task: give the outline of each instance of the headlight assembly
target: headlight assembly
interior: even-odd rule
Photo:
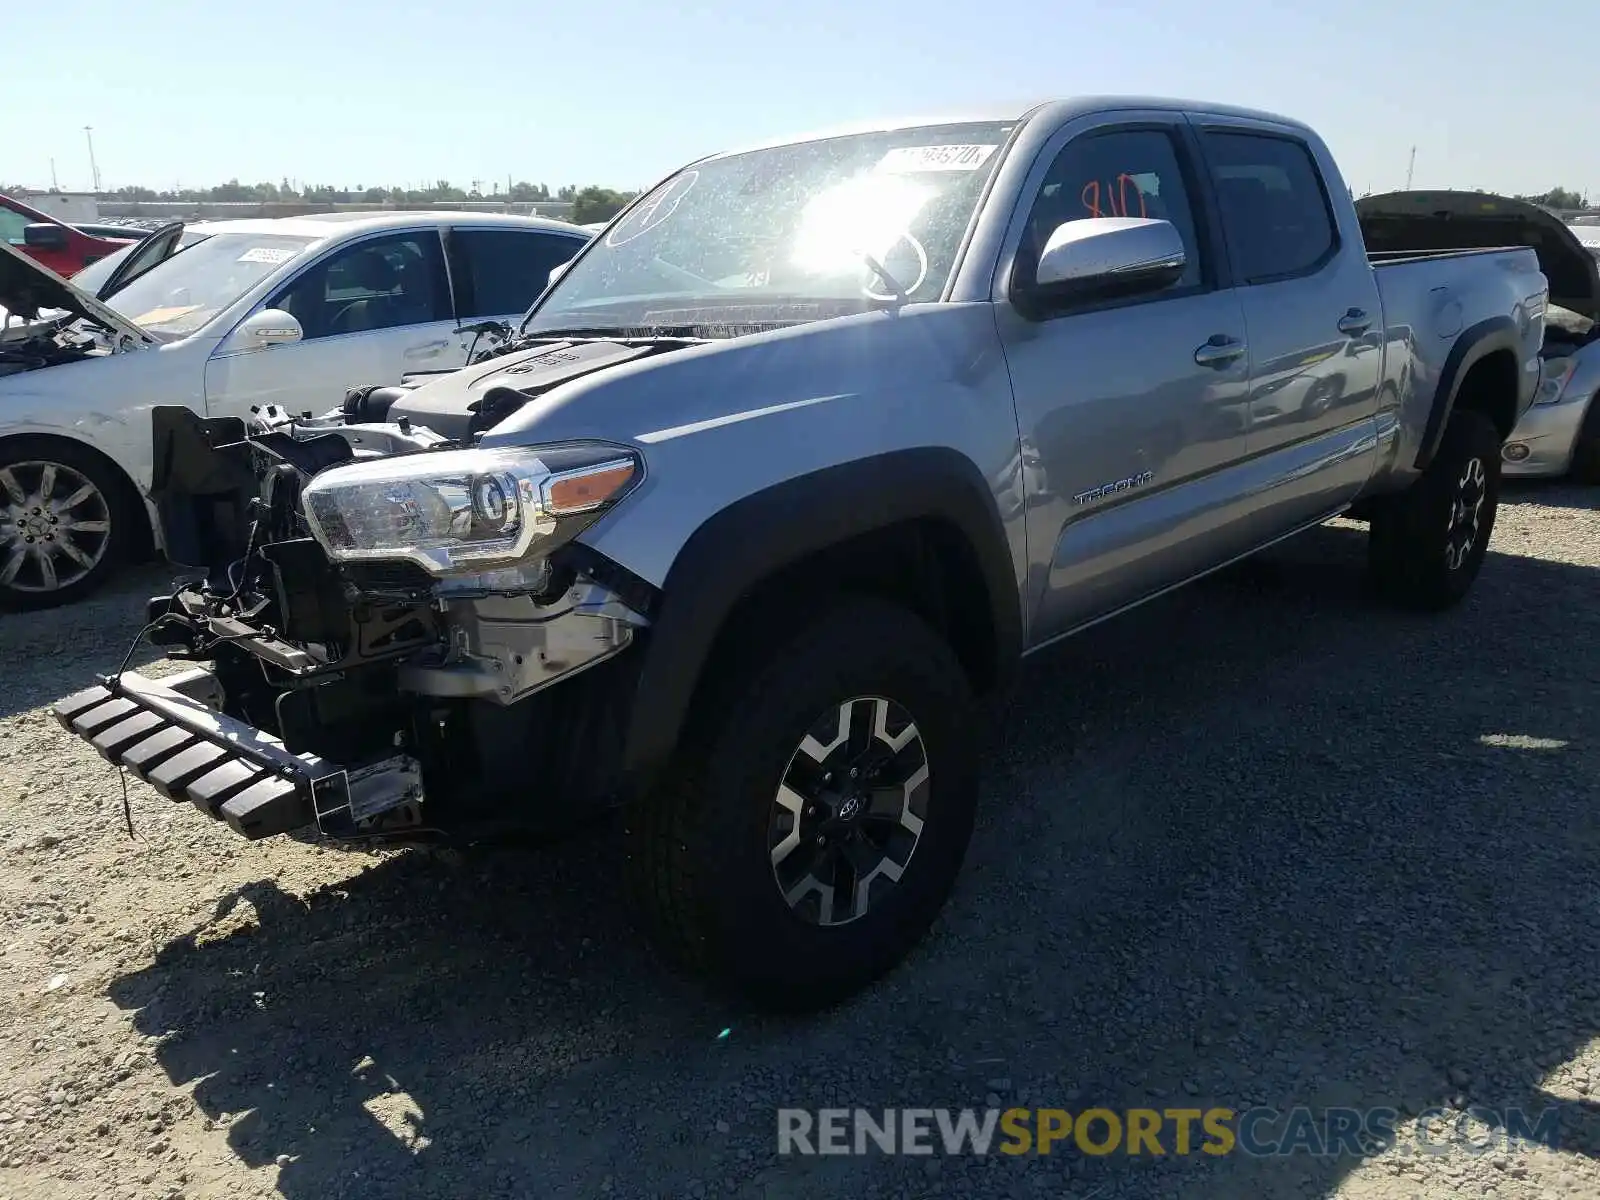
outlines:
[[[643,463],[633,450],[601,443],[576,443],[557,446],[503,447],[408,454],[334,467],[315,476],[302,491],[306,520],[314,536],[335,561],[407,559],[435,575],[505,565],[551,549],[617,503],[643,479]]]
[[[1534,402],[1535,405],[1545,405],[1557,403],[1561,399],[1563,391],[1577,364],[1576,358],[1568,356],[1543,360],[1541,366],[1541,376]]]

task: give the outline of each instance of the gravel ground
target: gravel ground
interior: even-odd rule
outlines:
[[[352,855],[286,840],[252,846],[134,783],[130,840],[114,772],[50,722],[44,706],[118,660],[161,573],[148,572],[107,598],[53,614],[0,618],[0,1161],[0,1196],[670,1196],[813,1200],[841,1196],[1211,1197],[1600,1196],[1600,816],[1600,493],[1559,486],[1514,491],[1475,596],[1445,618],[1393,616],[1362,600],[1359,531],[1335,522],[1268,559],[1167,599],[1030,663],[991,752],[984,814],[961,886],[934,935],[900,971],[846,1007],[810,1020],[751,1018],[660,972],[624,920],[606,831],[542,849]],[[778,1106],[1389,1106],[1408,1113],[1466,1103],[1561,1109],[1560,1148],[1477,1154],[1352,1157],[777,1157]]]

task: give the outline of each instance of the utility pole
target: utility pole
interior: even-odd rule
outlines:
[[[84,128],[87,143],[93,189],[97,194],[101,189],[101,180],[95,158],[92,136],[92,126],[86,124]]]
[[[1411,190],[1417,149],[1414,145],[1411,149],[1406,179],[1406,190]]]
[[[56,167],[55,159],[51,156],[50,163],[52,186],[52,190],[59,192],[60,190]]]

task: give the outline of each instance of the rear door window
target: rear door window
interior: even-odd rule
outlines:
[[[458,307],[463,319],[524,313],[545,289],[551,270],[573,258],[586,244],[585,239],[543,231],[507,229],[459,229],[451,231],[452,269],[457,275]]]
[[[1219,209],[1231,253],[1243,284],[1255,284],[1312,273],[1332,259],[1338,247],[1337,227],[1319,171],[1308,147],[1298,140],[1277,135],[1211,130],[1202,135],[1217,193]]]

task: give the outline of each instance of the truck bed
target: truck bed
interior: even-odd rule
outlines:
[[[1368,261],[1376,268],[1409,262],[1426,261],[1496,254],[1523,249],[1518,246],[1509,245],[1492,247],[1472,247],[1420,250],[1367,250]]]
[[[1439,389],[1451,387],[1450,356],[1462,337],[1478,337],[1488,325],[1522,314],[1537,321],[1523,354],[1518,388],[1517,415],[1531,402],[1537,381],[1537,350],[1542,329],[1547,285],[1534,249],[1522,246],[1479,248],[1369,251],[1386,329],[1380,423],[1396,425],[1393,449],[1377,480],[1403,481],[1416,473],[1419,453],[1437,432]],[[1486,269],[1490,259],[1501,269]]]

